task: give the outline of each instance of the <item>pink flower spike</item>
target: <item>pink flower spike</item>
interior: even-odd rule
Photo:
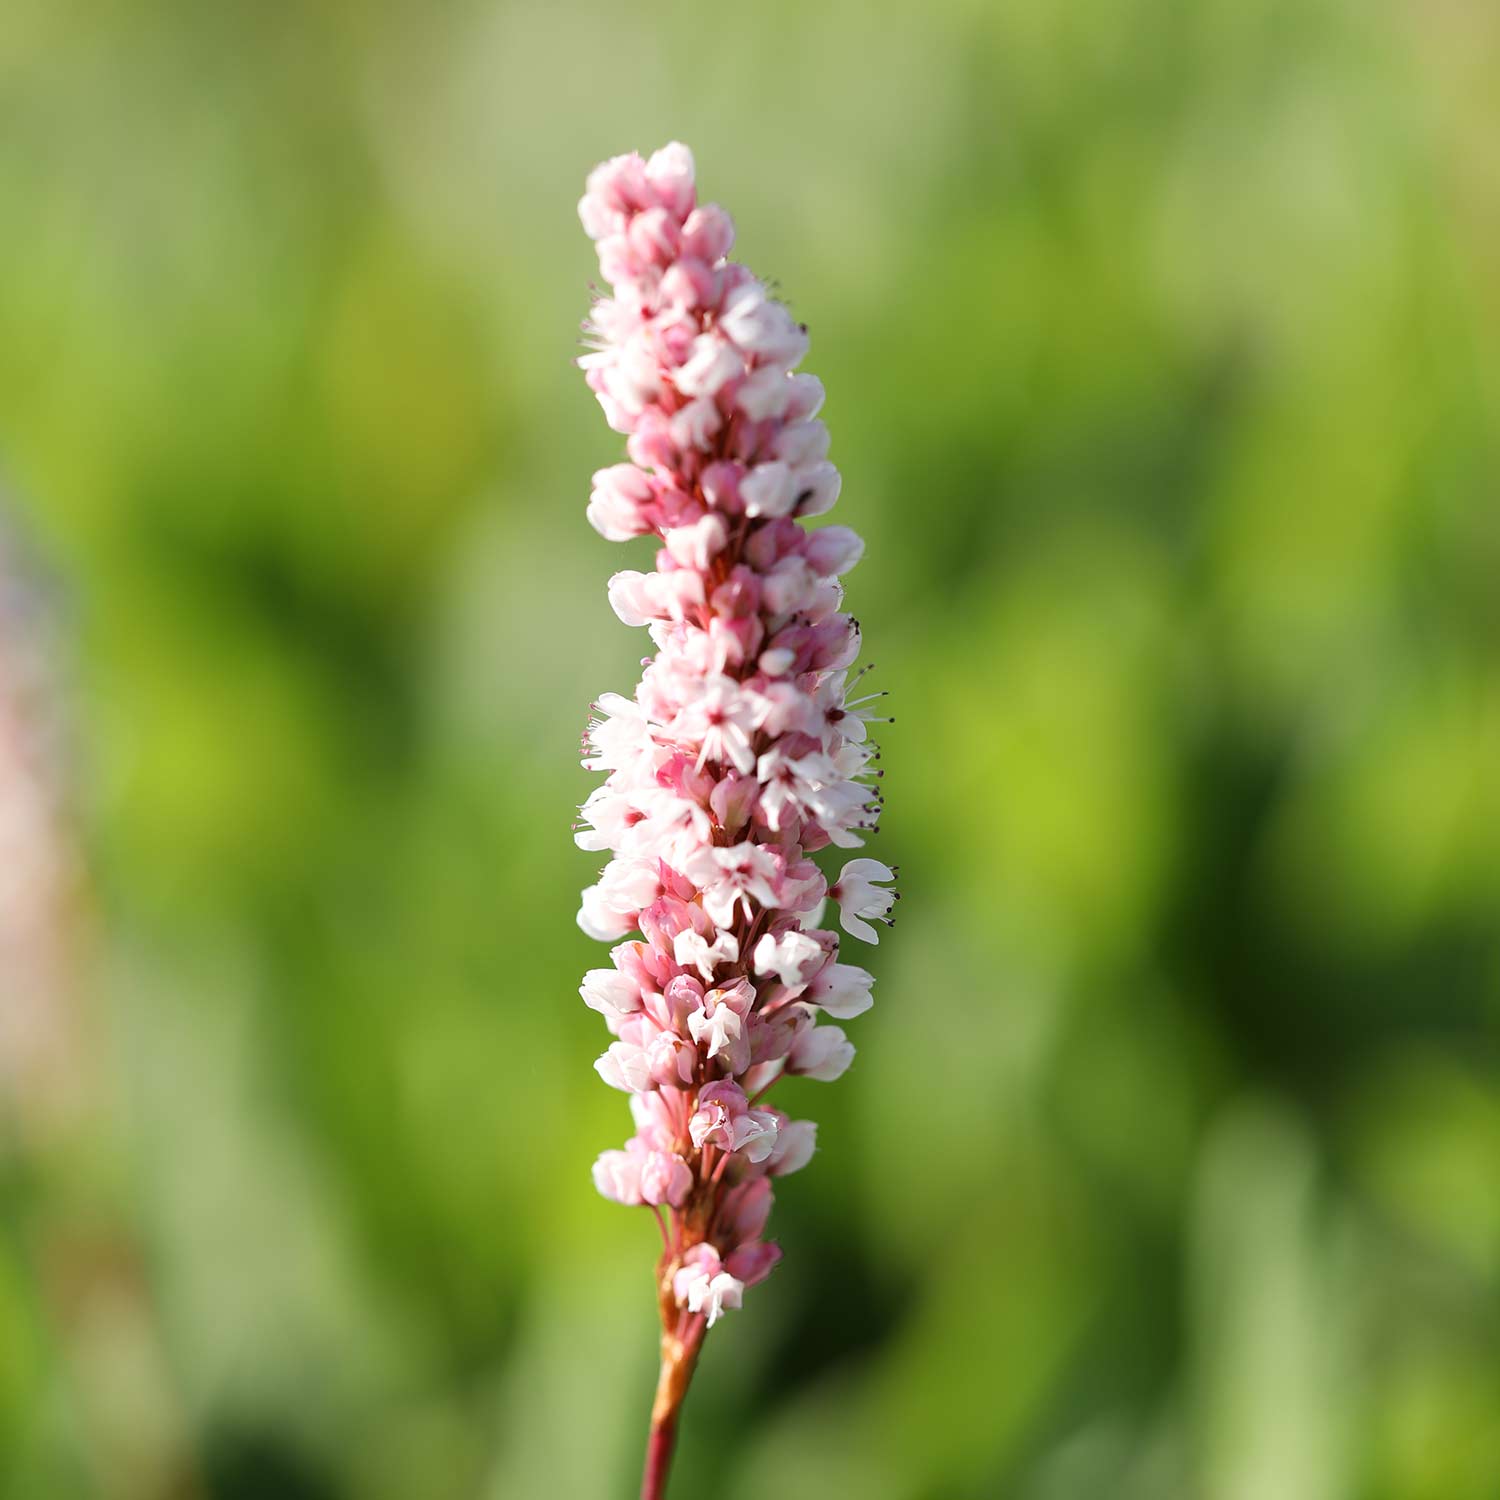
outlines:
[[[651,570],[622,569],[608,581],[608,606],[627,627],[646,628],[654,650],[632,694],[602,693],[585,730],[582,765],[602,778],[580,809],[574,841],[607,862],[581,896],[578,926],[612,948],[613,967],[588,971],[579,992],[615,1038],[595,1065],[604,1082],[628,1094],[636,1135],[594,1163],[594,1182],[607,1198],[655,1209],[665,1242],[656,1282],[662,1291],[663,1365],[642,1497],[661,1500],[677,1413],[707,1329],[766,1277],[781,1251],[764,1237],[774,1178],[805,1168],[815,1152],[816,1126],[761,1103],[783,1072],[828,1081],[847,1069],[854,1049],[837,1024],[870,1009],[871,974],[838,961],[839,935],[817,926],[827,895],[838,904],[843,930],[871,943],[893,907],[892,870],[874,859],[851,859],[832,888],[811,856],[830,847],[857,849],[879,823],[873,696],[857,696],[860,628],[844,610],[842,577],[860,560],[864,543],[846,526],[804,527],[836,503],[842,481],[830,458],[821,382],[797,368],[808,346],[807,330],[748,268],[728,260],[735,228],[722,207],[700,202],[693,153],[675,142],[650,155],[618,155],[590,172],[578,212],[609,290],[594,302],[579,365],[610,426],[625,436],[625,459],[593,474],[585,519],[606,540],[657,539]]]

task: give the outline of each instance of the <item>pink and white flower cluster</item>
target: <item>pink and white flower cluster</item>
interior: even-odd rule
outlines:
[[[624,624],[646,627],[656,648],[632,697],[605,694],[585,735],[585,767],[608,774],[582,807],[577,844],[612,857],[582,899],[579,926],[612,948],[612,967],[588,972],[580,992],[616,1037],[595,1066],[606,1082],[628,1093],[637,1131],[624,1150],[604,1152],[593,1169],[598,1190],[621,1203],[652,1205],[663,1218],[663,1300],[712,1322],[769,1272],[781,1252],[762,1238],[776,1178],[808,1163],[816,1129],[762,1102],[781,1075],[835,1080],[855,1052],[838,1024],[870,1008],[871,974],[839,960],[839,936],[816,925],[830,896],[847,930],[871,943],[892,909],[894,871],[873,858],[852,859],[831,888],[809,855],[829,845],[854,849],[878,821],[870,699],[850,700],[848,671],[859,650],[859,626],[842,609],[841,576],[861,558],[863,542],[844,526],[807,531],[800,522],[828,511],[839,493],[816,377],[793,372],[807,348],[807,332],[746,268],[727,260],[734,228],[721,207],[697,202],[692,154],[676,143],[650,157],[618,156],[592,172],[579,211],[613,295],[597,300],[587,330],[593,350],[579,361],[613,428],[626,435],[629,461],[595,473],[587,517],[606,539],[659,538],[654,571],[615,573],[608,598]]]

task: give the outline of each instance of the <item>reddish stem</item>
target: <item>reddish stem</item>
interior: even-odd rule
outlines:
[[[664,1500],[682,1403],[693,1375],[706,1331],[706,1319],[701,1315],[691,1315],[680,1335],[677,1326],[663,1333],[661,1370],[650,1424],[640,1500]]]
[[[660,1422],[653,1420],[649,1433],[640,1500],[664,1500],[668,1476],[676,1438],[676,1415]]]

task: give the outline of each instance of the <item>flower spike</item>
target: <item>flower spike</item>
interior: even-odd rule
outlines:
[[[577,845],[612,856],[581,902],[579,926],[612,948],[613,969],[590,970],[580,992],[615,1038],[595,1065],[604,1082],[629,1094],[636,1132],[623,1149],[603,1152],[593,1170],[598,1191],[621,1204],[648,1205],[662,1220],[665,1246],[657,1274],[663,1357],[642,1497],[662,1495],[679,1409],[706,1331],[772,1271],[781,1251],[762,1237],[772,1201],[771,1181],[809,1163],[817,1131],[764,1102],[782,1075],[834,1080],[850,1066],[855,1049],[837,1024],[870,1008],[871,974],[839,960],[839,935],[814,925],[830,896],[847,931],[872,943],[894,900],[892,869],[871,858],[849,860],[832,888],[809,855],[825,848],[858,849],[879,818],[870,695],[859,696],[859,624],[842,611],[842,576],[860,560],[864,543],[845,526],[803,527],[835,504],[841,476],[829,460],[821,382],[797,371],[808,333],[745,267],[728,260],[735,228],[721,207],[698,203],[693,155],[676,142],[649,157],[617,156],[592,172],[578,210],[611,291],[593,305],[580,366],[630,458],[594,474],[586,518],[605,539],[657,538],[654,572],[620,571],[609,581],[609,603],[624,625],[647,628],[656,650],[632,696],[601,695],[584,736],[584,767],[607,774],[580,810]]]

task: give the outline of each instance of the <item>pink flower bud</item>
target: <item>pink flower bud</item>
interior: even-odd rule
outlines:
[[[670,529],[665,535],[667,550],[682,567],[704,571],[727,543],[727,528],[722,517],[710,512],[692,525]]]
[[[644,176],[655,199],[679,222],[693,210],[695,199],[695,164],[691,150],[680,142],[673,142],[654,153],[645,164]]]
[[[778,1133],[777,1144],[768,1161],[768,1169],[773,1176],[787,1175],[799,1170],[808,1164],[816,1148],[817,1124],[812,1121],[788,1121],[782,1125]]]
[[[701,1149],[706,1143],[728,1150],[734,1149],[734,1131],[736,1122],[745,1117],[747,1110],[745,1095],[738,1085],[727,1081],[709,1085],[700,1091],[697,1109],[689,1121],[689,1131],[693,1144]]]
[[[617,1019],[641,1008],[641,991],[638,985],[626,975],[613,970],[597,969],[586,972],[580,993],[586,1004],[606,1017]]]
[[[681,248],[681,226],[665,208],[657,207],[638,214],[631,220],[627,232],[627,239],[631,250],[642,266],[654,263],[663,267],[671,265]]]
[[[659,616],[651,576],[627,570],[614,574],[608,585],[608,598],[612,608],[622,623],[631,626],[640,626]]]
[[[626,1151],[610,1150],[600,1154],[592,1169],[595,1186],[601,1195],[618,1203],[630,1205],[643,1203],[641,1187],[641,1165],[639,1156]]]
[[[825,575],[841,575],[851,570],[863,556],[864,548],[863,540],[849,528],[838,526],[829,526],[812,533],[808,539],[805,555],[810,565],[818,572]]]
[[[687,1164],[677,1154],[658,1150],[650,1153],[640,1168],[639,1177],[639,1191],[644,1202],[649,1204],[679,1206],[684,1200],[691,1188],[693,1179]]]
[[[826,458],[829,446],[829,433],[824,423],[814,420],[786,424],[776,434],[770,447],[774,457],[795,470],[820,462]]]
[[[779,1246],[773,1242],[756,1242],[738,1246],[725,1260],[725,1270],[746,1287],[757,1284],[765,1279],[780,1260],[782,1253]]]
[[[658,1086],[691,1083],[697,1059],[696,1049],[684,1038],[670,1032],[661,1032],[644,1048],[651,1084]]]
[[[766,516],[785,516],[795,507],[796,493],[792,472],[786,464],[778,461],[758,465],[747,474],[740,484],[740,493],[744,502],[746,514],[753,517]]]
[[[729,253],[734,239],[734,227],[730,217],[718,204],[701,205],[689,215],[683,227],[683,250],[685,254],[712,265]]]
[[[755,1240],[764,1230],[773,1204],[773,1194],[770,1182],[765,1177],[756,1177],[734,1186],[725,1194],[718,1218],[725,1240],[735,1244]]]
[[[674,383],[683,395],[693,397],[711,397],[724,385],[743,371],[743,358],[733,346],[714,333],[706,333],[695,339],[686,362],[673,374]]]
[[[855,1050],[840,1027],[828,1025],[811,1028],[801,1033],[794,1042],[787,1059],[787,1071],[821,1081],[833,1081],[844,1073],[852,1061]]]
[[[644,1092],[655,1084],[646,1052],[638,1045],[623,1040],[614,1042],[595,1062],[595,1067],[601,1078],[612,1087],[628,1093]]]
[[[631,537],[647,533],[652,528],[645,512],[653,498],[649,478],[632,464],[619,464],[596,472],[593,478],[593,489],[588,508],[588,520],[608,540],[627,540]]]

